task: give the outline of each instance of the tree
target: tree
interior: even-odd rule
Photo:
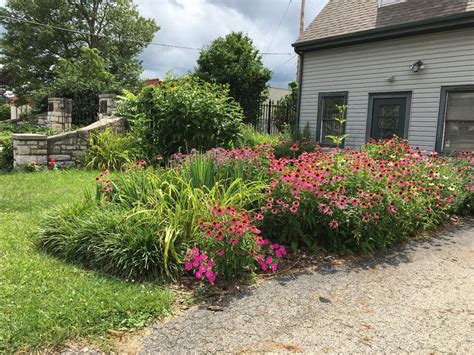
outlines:
[[[51,84],[56,79],[55,68],[61,58],[68,60],[79,56],[82,47],[87,47],[96,50],[98,55],[104,59],[105,67],[122,86],[130,88],[137,85],[142,68],[138,56],[151,41],[155,33],[159,28],[153,20],[140,16],[136,6],[131,0],[9,0],[5,7],[0,7],[0,23],[6,31],[0,41],[2,52],[0,63],[11,75],[9,86],[18,95],[24,94]]]
[[[247,123],[254,123],[257,116],[259,105],[265,100],[268,86],[268,82],[271,78],[271,74],[270,70],[264,67],[262,62],[262,58],[257,49],[253,45],[252,39],[240,32],[238,33],[233,32],[226,36],[217,38],[209,47],[202,50],[198,60],[198,65],[195,72],[201,79],[229,85],[231,96],[242,106]]]
[[[294,80],[288,84],[288,86],[290,93],[286,95],[277,102],[274,113],[274,123],[278,130],[282,131],[285,127],[285,125],[289,125],[290,129],[295,129],[297,108],[298,94],[298,85]]]
[[[76,125],[77,123],[88,124],[95,120],[98,109],[98,95],[102,93],[111,93],[119,91],[119,86],[115,78],[106,68],[104,60],[98,54],[98,50],[85,47],[81,49],[78,57],[73,59],[68,59],[60,58],[53,72],[56,79],[50,87],[46,88],[44,96],[57,97],[64,97],[73,99],[73,121]],[[42,95],[35,95],[40,97]]]

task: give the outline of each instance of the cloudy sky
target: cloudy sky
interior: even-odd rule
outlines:
[[[283,55],[264,55],[264,64],[274,72],[271,85],[281,87],[286,87],[289,81],[294,80],[296,73],[296,57],[291,46],[298,36],[299,24],[299,15],[301,0],[134,0],[143,16],[154,18],[161,28],[157,33],[153,42],[197,48],[206,46],[217,37],[225,35],[233,31],[242,31],[246,33],[253,39],[255,46],[263,52],[280,53],[292,53]],[[195,67],[199,51],[150,45],[143,53],[141,57],[145,70],[142,76],[148,78],[162,77],[169,71],[179,74],[186,73]],[[322,8],[328,0],[306,0],[305,25],[307,26]],[[7,0],[0,0],[0,4],[4,5]]]

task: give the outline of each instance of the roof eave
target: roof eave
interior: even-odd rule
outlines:
[[[406,23],[404,24],[356,32],[348,34],[320,39],[297,42],[292,44],[296,53],[341,47],[350,45],[367,43],[396,38],[413,36],[455,29],[470,27],[474,27],[474,11],[470,11],[464,13],[442,17],[432,18],[428,20]]]

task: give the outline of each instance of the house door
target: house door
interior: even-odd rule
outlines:
[[[378,98],[374,97],[372,105],[372,120],[370,132],[370,137],[377,139],[388,139],[392,138],[394,134],[405,139],[405,127],[407,111],[407,97],[387,98]]]

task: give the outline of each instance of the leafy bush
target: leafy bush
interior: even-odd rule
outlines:
[[[83,163],[87,168],[104,170],[107,169],[119,170],[135,161],[139,160],[143,154],[142,151],[134,137],[130,134],[120,134],[111,129],[108,129],[91,134],[89,147],[83,158]]]
[[[230,97],[228,88],[217,84],[206,83],[190,76],[178,78],[168,78],[158,86],[144,88],[138,96],[128,95],[119,105],[118,114],[127,118],[130,122],[134,132],[143,144],[148,159],[152,160],[160,154],[168,158],[171,154],[181,151],[190,151],[191,149],[204,150],[217,146],[228,147],[237,142],[239,135],[239,130],[243,115],[240,106]]]
[[[10,105],[8,104],[1,104],[0,107],[0,121],[5,121],[10,119],[11,115],[10,109]]]
[[[0,170],[2,170],[9,171],[13,169],[14,153],[13,145],[13,141],[11,137],[5,137],[7,138],[0,139]]]
[[[49,128],[41,126],[28,122],[22,122],[14,124],[7,122],[0,122],[0,136],[9,136],[13,133],[35,133],[40,134],[51,135],[55,133],[54,131]]]

